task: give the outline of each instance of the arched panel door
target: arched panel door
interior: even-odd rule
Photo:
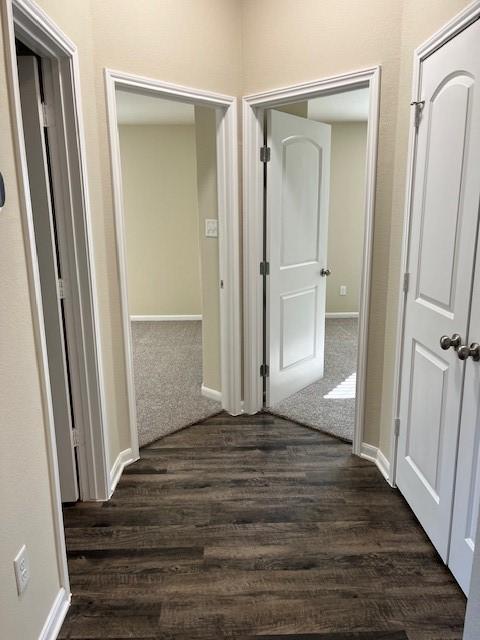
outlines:
[[[480,190],[480,85],[480,24],[474,24],[423,61],[421,72],[421,96],[425,103],[418,127],[411,219],[411,233],[408,265],[410,284],[406,299],[401,396],[397,484],[445,562],[448,558],[465,364],[455,347],[446,340],[441,348],[440,337],[458,334],[463,345],[468,337],[471,292],[476,246]]]
[[[327,267],[327,238],[329,195],[331,126],[278,111],[272,110],[267,115],[267,128],[271,159],[267,166],[267,253],[270,265],[267,293],[267,322],[269,374],[267,389],[267,404],[271,405],[287,397],[323,376],[324,356],[326,278],[321,271]]]

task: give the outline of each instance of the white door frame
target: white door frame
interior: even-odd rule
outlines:
[[[76,46],[32,0],[8,0],[2,4],[5,29],[7,77],[14,129],[14,141],[20,186],[21,210],[35,335],[40,366],[52,469],[56,469],[56,457],[51,398],[40,285],[31,206],[16,61],[15,40],[16,36],[42,58],[48,58],[52,67],[51,80],[54,87],[55,99],[51,107],[55,115],[57,147],[62,156],[63,166],[58,168],[58,181],[62,194],[62,222],[66,232],[65,240],[68,259],[65,267],[69,285],[68,302],[73,310],[67,319],[67,335],[74,357],[70,365],[76,369],[72,380],[72,399],[79,441],[77,450],[80,496],[82,500],[104,500],[109,498],[109,460],[105,429],[106,425],[97,292],[95,275],[82,110],[81,106],[78,52]]]
[[[215,108],[217,113],[217,177],[219,233],[219,263],[220,279],[224,286],[220,290],[220,317],[222,408],[234,415],[241,414],[241,349],[239,239],[236,99],[229,96],[167,83],[153,79],[113,70],[106,68],[105,76],[115,218],[117,259],[120,285],[121,307],[124,343],[132,450],[138,454],[138,440],[133,371],[132,343],[128,299],[125,222],[119,137],[117,121],[116,89],[120,88],[149,93],[158,97]]]
[[[415,125],[415,109],[411,108],[410,119],[407,164],[405,208],[401,261],[401,278],[397,322],[393,400],[392,431],[390,449],[390,462],[391,484],[395,486],[397,468],[398,446],[398,433],[401,428],[400,419],[401,378],[403,359],[403,344],[406,307],[405,303],[406,299],[405,283],[408,278],[407,274],[410,244],[412,198],[417,139],[417,131]],[[421,100],[421,65],[428,57],[474,22],[480,18],[480,0],[477,0],[468,6],[425,42],[414,51],[411,102]]]
[[[245,343],[244,358],[244,410],[250,414],[262,410],[262,380],[259,373],[262,362],[263,334],[263,289],[259,266],[263,258],[263,167],[259,157],[259,150],[263,145],[263,116],[266,109],[298,101],[307,100],[321,96],[359,88],[369,87],[370,91],[367,143],[364,244],[359,317],[359,335],[356,396],[356,419],[353,452],[359,456],[362,450],[365,404],[365,383],[367,356],[368,319],[370,296],[371,262],[373,239],[373,233],[380,84],[380,66],[368,68],[315,81],[247,96],[243,98],[243,126],[244,144],[243,167],[244,189],[244,338]]]

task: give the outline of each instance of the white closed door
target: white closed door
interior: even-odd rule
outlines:
[[[62,502],[73,502],[79,499],[78,485],[73,436],[73,428],[67,351],[65,342],[63,301],[59,298],[58,285],[61,274],[57,230],[49,169],[49,156],[43,121],[40,77],[37,58],[30,56],[19,56],[18,61],[18,72],[26,155],[35,239],[40,278],[41,291],[48,361],[61,495]]]
[[[448,565],[464,592],[468,596],[473,560],[474,544],[480,504],[480,360],[476,360],[476,354],[473,350],[465,362],[465,376],[458,453],[450,547]],[[466,346],[475,350],[475,345],[480,343],[480,256],[477,249],[476,269],[471,309],[470,324]]]
[[[398,453],[397,484],[445,562],[448,557],[465,364],[453,346],[444,351],[440,346],[440,336],[460,335],[463,343],[467,337],[478,219],[480,190],[480,64],[480,24],[476,23],[454,38],[424,61],[421,70],[421,98],[425,103],[418,128],[415,160],[408,269],[410,280],[406,301]]]
[[[267,405],[272,405],[324,376],[324,358],[326,278],[324,270],[327,266],[327,239],[329,196],[331,126],[273,110],[267,113],[268,146],[271,150],[271,158],[267,166],[267,252],[270,268],[267,291],[267,305],[268,351],[269,375],[267,386]]]

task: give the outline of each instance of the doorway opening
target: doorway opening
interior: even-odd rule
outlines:
[[[246,98],[244,102],[246,161],[245,193],[247,226],[245,241],[246,269],[252,273],[255,259],[260,263],[260,277],[246,279],[246,336],[256,348],[245,352],[245,403],[249,413],[263,408],[270,412],[334,435],[353,444],[354,453],[370,457],[363,442],[363,426],[375,169],[378,112],[379,68]],[[254,308],[254,299],[263,300],[259,314]],[[260,158],[253,145],[261,147]]]
[[[42,378],[52,446],[52,463],[58,470],[59,492],[62,503],[80,500],[105,500],[109,494],[109,457],[105,431],[102,366],[84,153],[82,123],[76,73],[76,48],[45,16],[39,16],[28,6],[14,2],[8,15],[9,77],[16,126],[15,139],[22,190],[22,213],[23,217],[39,354],[42,360]]]
[[[118,73],[107,71],[110,135],[112,151],[118,253],[132,432],[132,440],[144,446],[167,434],[200,421],[225,409],[231,413],[240,413],[240,354],[238,265],[235,258],[238,254],[236,219],[233,125],[234,100]]]
[[[266,260],[269,264],[269,277],[264,278],[267,304],[265,310],[265,339],[269,376],[264,378],[266,408],[272,413],[327,432],[349,442],[353,441],[355,418],[356,373],[358,350],[358,323],[365,220],[365,176],[369,103],[369,88],[361,88],[279,107],[265,112],[266,145],[271,149],[270,161],[265,164],[267,197],[264,233],[266,240]]]

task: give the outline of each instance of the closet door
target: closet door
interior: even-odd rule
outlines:
[[[471,347],[470,355],[465,362],[465,376],[460,433],[450,549],[448,565],[464,592],[468,595],[473,558],[474,546],[480,501],[480,360],[475,360],[475,343],[480,343],[480,254],[477,254],[476,269],[469,334],[469,338],[466,346]]]
[[[422,63],[420,96],[425,102],[417,134],[408,268],[410,284],[406,300],[398,450],[398,468],[396,482],[444,561],[448,558],[465,362],[459,359],[456,347],[461,342],[451,338],[458,333],[463,344],[467,335],[475,254],[480,190],[480,51],[480,23],[476,22],[432,54]]]

